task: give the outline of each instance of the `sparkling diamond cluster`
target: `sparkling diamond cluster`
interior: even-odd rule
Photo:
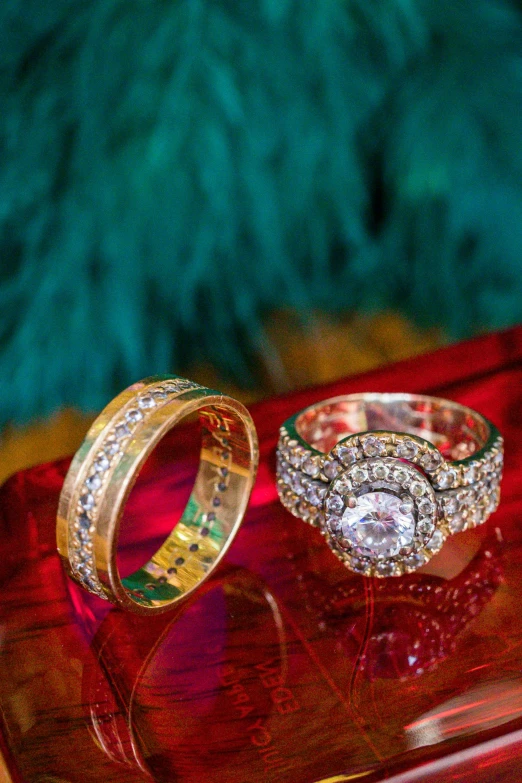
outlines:
[[[110,477],[119,461],[127,442],[153,411],[180,393],[195,388],[201,388],[197,384],[180,378],[157,383],[146,387],[127,403],[103,433],[103,438],[90,460],[86,461],[77,501],[72,504],[73,511],[69,526],[69,551],[71,567],[74,575],[87,589],[101,597],[105,597],[102,587],[97,577],[93,554],[93,543],[99,506]]]
[[[324,530],[337,553],[354,570],[378,576],[394,575],[416,569],[440,549],[447,535],[481,524],[497,508],[503,463],[502,441],[500,437],[486,450],[480,451],[477,458],[448,463],[434,446],[419,438],[398,433],[371,433],[349,436],[335,446],[329,454],[321,454],[310,449],[283,427],[281,431],[277,456],[278,490],[282,503],[295,515]],[[401,492],[411,494],[412,510],[406,512],[407,504],[397,502]],[[344,489],[344,494],[333,490],[339,483]],[[417,496],[421,483],[425,481],[423,492]],[[408,537],[414,527],[415,533],[410,543]],[[380,535],[384,543],[375,543]],[[433,525],[426,522],[431,515]],[[437,516],[441,521],[435,526]]]
[[[354,571],[388,577],[403,572],[403,566],[415,569],[428,559],[431,551],[443,543],[436,538],[437,505],[434,491],[428,480],[415,466],[387,457],[376,457],[356,463],[338,476],[332,483],[325,502],[326,530],[332,547],[341,554]]]

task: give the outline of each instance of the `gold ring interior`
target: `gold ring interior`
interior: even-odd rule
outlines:
[[[197,410],[201,426],[201,449],[199,466],[192,492],[180,519],[166,539],[149,561],[130,575],[122,578],[121,582],[130,599],[140,605],[157,607],[170,604],[192,590],[206,577],[219,561],[240,522],[252,482],[252,464],[251,447],[246,425],[236,413],[227,407],[214,404]]]
[[[450,460],[464,459],[478,452],[487,442],[490,435],[489,425],[483,417],[465,406],[442,399],[420,395],[392,394],[368,394],[348,395],[319,403],[304,410],[295,421],[296,432],[303,440],[318,451],[327,453],[341,440],[352,434],[369,431],[387,431],[411,434],[430,442],[440,450],[444,457]]]

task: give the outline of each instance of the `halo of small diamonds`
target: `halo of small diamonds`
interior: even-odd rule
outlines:
[[[437,517],[437,505],[434,491],[429,481],[415,466],[390,457],[375,457],[367,459],[348,468],[333,481],[325,498],[325,518],[329,541],[335,552],[354,570],[367,575],[390,576],[416,569],[430,557],[428,546],[436,531]],[[364,523],[370,520],[370,528],[384,530],[380,521],[372,521],[380,516],[381,520],[385,517],[387,534],[384,539],[385,545],[363,532]]]

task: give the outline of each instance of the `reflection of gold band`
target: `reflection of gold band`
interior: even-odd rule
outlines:
[[[146,613],[163,611],[176,601],[192,592],[210,573],[227,550],[242,520],[255,478],[258,458],[257,436],[249,413],[241,404],[231,398],[188,381],[171,376],[145,379],[126,389],[105,408],[92,426],[71,464],[60,497],[57,521],[58,549],[69,575],[89,591],[132,611]],[[124,507],[141,467],[163,436],[182,419],[197,411],[201,422],[202,444],[199,469],[191,496],[181,518],[163,544],[147,563],[130,576],[121,579],[118,572],[116,554],[120,520]]]

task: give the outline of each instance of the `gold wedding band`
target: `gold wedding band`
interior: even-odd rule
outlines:
[[[258,460],[258,444],[255,428],[247,409],[234,399],[175,376],[160,376],[145,379],[131,386],[111,401],[94,422],[70,466],[60,496],[57,520],[57,548],[69,575],[86,590],[119,606],[138,613],[160,613],[190,594],[215,568],[229,547],[241,523],[255,479]],[[140,568],[128,577],[120,577],[116,557],[121,517],[128,498],[143,464],[165,434],[184,418],[194,413],[198,414],[201,425],[201,444],[200,463],[191,496],[179,521],[156,553]]]

